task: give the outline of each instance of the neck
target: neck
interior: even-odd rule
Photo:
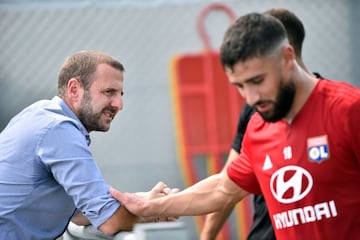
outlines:
[[[304,70],[306,71],[304,72],[310,73],[306,66],[305,65],[301,58],[297,57],[296,56],[296,61],[299,66]]]
[[[290,124],[292,122],[296,115],[301,109],[304,105],[311,94],[311,93],[315,87],[318,81],[318,80],[315,76],[308,72],[306,68],[305,69],[301,67],[297,64],[295,64],[295,67],[294,76],[296,92],[294,97],[293,104],[290,111],[287,115],[284,120]]]

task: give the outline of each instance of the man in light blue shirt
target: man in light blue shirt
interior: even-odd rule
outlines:
[[[93,51],[81,51],[68,58],[61,69],[58,81],[58,95],[50,100],[42,100],[35,103],[26,108],[14,117],[0,135],[0,239],[54,239],[63,233],[72,217],[75,223],[85,225],[90,223],[95,227],[108,234],[113,234],[121,230],[129,230],[139,219],[130,213],[108,193],[109,187],[104,180],[89,150],[90,139],[89,132],[94,131],[107,131],[114,117],[123,107],[122,97],[123,93],[123,75],[124,69],[122,64],[107,54]],[[148,193],[152,197],[163,194],[166,184],[161,184]]]

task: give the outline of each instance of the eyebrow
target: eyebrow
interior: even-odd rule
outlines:
[[[262,74],[259,74],[250,78],[246,79],[244,82],[244,83],[249,82],[255,81],[259,79],[259,78],[263,78],[265,74],[261,73]]]
[[[238,86],[242,86],[246,83],[252,82],[264,77],[264,74],[262,73],[257,75],[256,75],[247,79],[242,83],[235,82],[231,82],[231,84]]]

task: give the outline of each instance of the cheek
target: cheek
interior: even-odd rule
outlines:
[[[278,78],[275,78],[270,81],[268,81],[266,85],[265,83],[259,90],[261,92],[263,100],[264,99],[275,100],[277,96],[278,92],[280,88],[280,83],[282,80]]]
[[[95,112],[102,108],[103,104],[104,104],[102,99],[97,96],[96,96],[93,95],[90,100],[89,98],[88,104],[91,109]]]
[[[106,105],[107,104],[103,101],[105,100],[99,99],[95,100],[94,98],[91,105],[93,110],[96,111],[101,111]]]

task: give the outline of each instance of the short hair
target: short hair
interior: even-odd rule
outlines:
[[[301,58],[302,46],[305,36],[305,29],[303,24],[301,20],[292,12],[286,9],[282,8],[275,8],[267,10],[263,13],[268,14],[276,18],[282,23],[285,28],[289,42],[292,46],[294,49],[295,53],[298,58]]]
[[[225,33],[222,44],[220,48],[220,56],[223,67],[229,67],[231,70],[237,62],[243,62],[256,57],[266,57],[276,49],[277,49],[280,44],[284,42],[287,38],[285,29],[281,22],[274,17],[266,14],[254,13],[250,13],[240,17],[229,27]]]
[[[94,74],[99,64],[107,64],[120,71],[124,72],[124,66],[118,61],[111,56],[102,52],[89,50],[85,50],[76,53],[66,59],[62,66],[58,76],[58,96],[64,96],[67,88],[68,81],[72,78],[76,78],[84,88],[85,90],[89,89],[94,78]]]

